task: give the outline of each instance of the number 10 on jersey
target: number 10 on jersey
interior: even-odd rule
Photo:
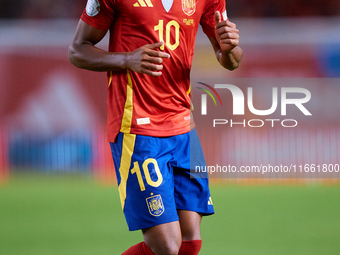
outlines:
[[[165,26],[165,41],[164,39],[164,21],[160,19],[158,25],[154,26],[154,31],[158,31],[159,33],[159,41],[164,41],[166,42],[165,43],[170,50],[175,50],[179,45],[179,32],[180,26],[177,21],[173,20],[169,21]],[[171,42],[171,30],[174,30],[175,35],[174,39],[175,38],[174,43]],[[159,48],[162,50],[164,50],[164,45],[163,45]]]

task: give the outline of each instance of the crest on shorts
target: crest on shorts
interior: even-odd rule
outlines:
[[[162,200],[161,195],[155,195],[146,199],[146,203],[147,203],[150,214],[154,216],[159,216],[163,214],[164,210],[164,206]]]
[[[182,0],[182,9],[185,14],[189,16],[190,16],[195,13],[196,9],[196,0]]]

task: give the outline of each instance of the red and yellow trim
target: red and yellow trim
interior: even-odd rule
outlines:
[[[108,85],[109,88],[112,83],[112,71],[109,72],[110,75]]]
[[[132,118],[133,110],[133,87],[131,77],[128,69],[127,72],[127,82],[126,97],[126,101],[125,103],[123,116],[121,126],[120,132],[125,133],[130,133],[131,129]]]

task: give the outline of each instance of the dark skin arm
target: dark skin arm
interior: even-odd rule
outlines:
[[[221,21],[221,16],[220,12],[216,11],[215,14],[215,38],[208,37],[212,45],[216,55],[217,59],[221,65],[225,68],[229,70],[233,70],[237,68],[242,60],[243,54],[243,50],[238,46],[239,42],[239,30],[237,29],[235,24],[229,21]]]
[[[117,53],[119,52],[108,52],[95,46],[105,35],[107,31],[100,30],[93,27],[80,20],[73,40],[69,48],[68,54],[70,62],[77,67],[94,71],[104,71],[128,69],[140,73],[144,73],[156,77],[162,75],[161,71],[163,67],[162,63],[164,59],[170,58],[170,54],[155,50],[164,44],[164,42],[160,42],[152,44],[145,45],[131,52]]]
[[[139,73],[144,73],[156,77],[162,75],[163,63],[164,59],[170,58],[169,54],[156,50],[165,43],[161,42],[145,45],[131,52],[117,53],[119,52],[108,52],[95,46],[105,35],[107,31],[100,30],[93,27],[80,20],[76,32],[75,36],[69,48],[68,56],[71,63],[77,67],[94,71],[105,71],[129,69]],[[239,40],[239,34],[235,24],[229,21],[221,21],[221,14],[216,11],[215,16],[216,31],[215,32],[216,38],[209,37],[219,63],[225,68],[232,71],[238,67],[243,55],[242,49],[238,46]]]

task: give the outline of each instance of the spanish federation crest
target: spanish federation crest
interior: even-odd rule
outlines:
[[[162,200],[161,195],[157,195],[150,197],[146,199],[146,200],[150,214],[154,216],[159,216],[163,214],[164,210],[164,206]]]
[[[182,9],[185,14],[189,16],[190,16],[195,13],[196,9],[196,0],[182,0]]]

